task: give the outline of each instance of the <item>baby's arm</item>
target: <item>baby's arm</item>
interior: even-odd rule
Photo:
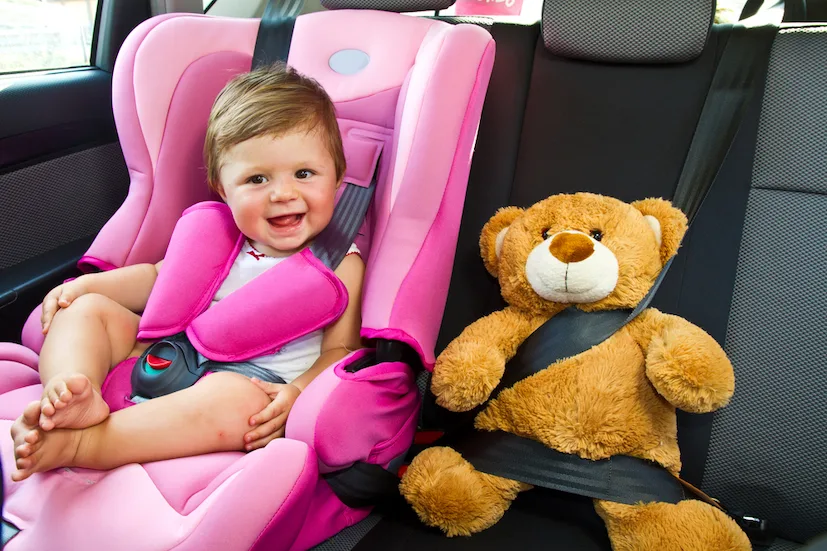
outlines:
[[[41,320],[44,334],[46,333],[55,314],[59,309],[68,307],[74,300],[83,295],[93,293],[102,295],[107,297],[136,313],[142,312],[146,305],[150,293],[157,278],[158,272],[163,261],[156,264],[139,264],[93,274],[83,275],[72,281],[60,285],[53,289],[44,299]]]
[[[254,427],[245,436],[245,450],[251,450],[263,447],[272,440],[284,435],[284,429],[289,412],[300,393],[323,371],[352,352],[362,347],[360,338],[362,285],[365,268],[364,263],[358,255],[353,254],[346,256],[335,272],[348,290],[349,299],[347,308],[337,321],[327,327],[324,331],[320,356],[309,369],[289,384],[283,385],[252,379],[253,383],[269,395],[272,401],[262,411],[251,417],[249,424]]]

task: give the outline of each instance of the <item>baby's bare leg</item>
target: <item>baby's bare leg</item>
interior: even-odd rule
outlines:
[[[118,411],[110,415],[102,423],[80,430],[57,430],[46,432],[36,429],[37,436],[28,435],[22,427],[14,436],[18,471],[12,474],[13,480],[21,480],[35,473],[65,466],[72,466],[96,469],[109,469],[130,463],[155,461],[222,451],[243,451],[243,435],[250,430],[249,419],[271,402],[267,395],[242,375],[222,372],[210,375],[189,388]]]
[[[109,413],[109,408],[101,397],[100,388],[110,369],[129,356],[135,346],[140,317],[107,297],[96,294],[87,294],[79,297],[66,309],[58,311],[53,320],[40,354],[39,370],[44,389],[41,401],[40,427],[45,430],[57,428],[84,428],[101,422]]]

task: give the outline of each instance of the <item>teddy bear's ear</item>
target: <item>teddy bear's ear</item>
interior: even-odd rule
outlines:
[[[676,254],[682,239],[687,230],[687,219],[684,213],[677,208],[672,206],[670,202],[662,199],[650,198],[630,204],[636,209],[642,213],[655,233],[660,245],[661,264],[665,264],[670,258]]]
[[[494,277],[498,277],[498,263],[504,238],[510,226],[524,211],[524,209],[513,207],[506,207],[498,210],[496,214],[486,223],[482,230],[480,238],[480,245],[481,255],[487,270]]]

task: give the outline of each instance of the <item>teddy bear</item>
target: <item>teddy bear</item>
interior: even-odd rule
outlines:
[[[646,296],[663,267],[676,253],[687,228],[687,217],[667,200],[652,198],[630,203],[602,195],[580,193],[553,195],[526,209],[511,207],[501,209],[484,225],[479,243],[485,268],[498,279],[506,307],[472,323],[438,356],[430,386],[439,406],[458,413],[482,407],[473,419],[476,431],[503,431],[533,440],[555,450],[594,461],[622,455],[649,460],[678,476],[681,466],[676,424],[676,408],[695,413],[711,412],[726,405],[734,392],[734,371],[725,353],[711,336],[683,318],[648,308],[601,343],[581,353],[560,360],[490,397],[503,376],[506,365],[526,338],[549,319],[570,306],[589,312],[633,308]],[[416,455],[402,478],[399,490],[423,522],[453,536],[475,534],[497,523],[518,493],[532,486],[478,471],[451,447],[434,446]],[[747,536],[730,516],[702,500],[686,499],[676,503],[650,502],[631,505],[595,499],[594,508],[604,521],[614,550],[752,549]]]

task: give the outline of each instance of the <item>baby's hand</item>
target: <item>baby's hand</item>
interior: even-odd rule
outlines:
[[[269,395],[272,401],[262,411],[250,418],[249,424],[256,427],[244,435],[245,450],[249,451],[263,447],[274,439],[284,436],[287,417],[290,410],[301,392],[297,387],[291,384],[280,384],[264,382],[255,378],[251,378],[253,383]]]
[[[43,301],[42,313],[41,315],[42,333],[46,334],[48,331],[53,318],[59,309],[68,308],[71,303],[80,296],[87,293],[84,287],[78,279],[59,285],[47,294]]]

